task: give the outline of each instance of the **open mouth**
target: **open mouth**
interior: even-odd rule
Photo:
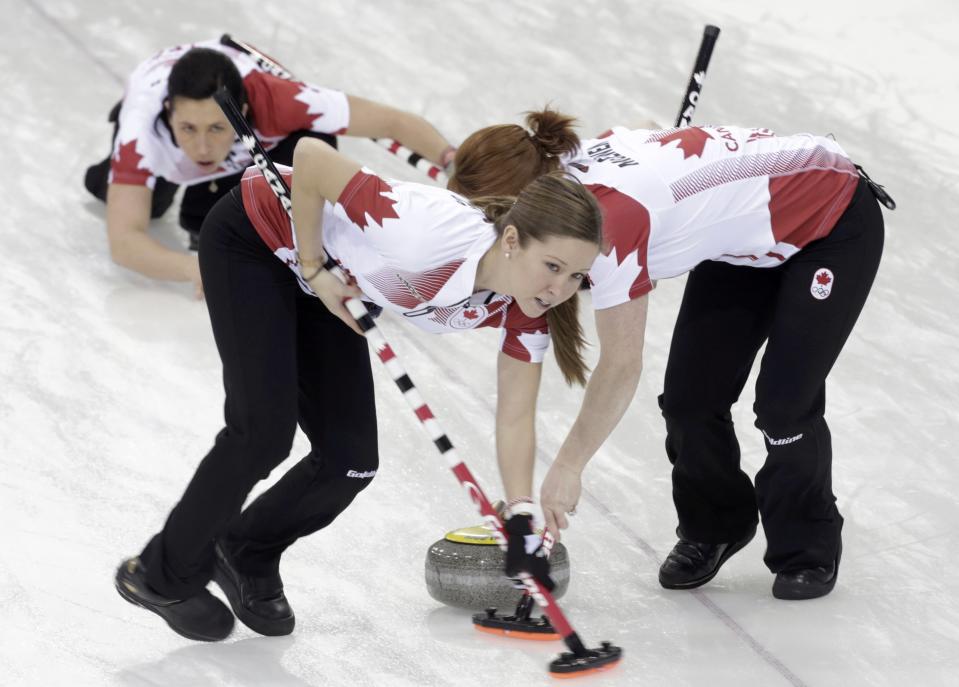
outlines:
[[[201,161],[197,162],[197,165],[203,168],[209,168],[215,166],[216,163],[212,161]]]
[[[538,297],[534,297],[534,301],[543,309],[547,309],[551,307],[550,303],[543,300]]]

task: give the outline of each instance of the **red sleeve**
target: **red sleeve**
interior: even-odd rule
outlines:
[[[148,186],[152,187],[151,179],[155,176],[149,169],[140,167],[140,163],[143,158],[136,150],[137,138],[122,145],[118,144],[111,159],[109,183]]]
[[[640,202],[616,189],[592,183],[588,188],[594,194],[602,209],[604,244],[601,254],[594,263],[589,274],[594,309],[605,309],[640,297],[653,290],[647,267],[650,220],[649,211]]]
[[[503,333],[501,341],[501,351],[510,357],[524,362],[541,363],[545,356],[550,340],[547,320],[545,316],[533,318],[526,316],[515,301],[509,304],[503,326]]]
[[[256,167],[251,166],[245,172],[240,182],[241,194],[245,212],[260,237],[273,253],[282,248],[293,249],[292,227],[287,213],[263,176]],[[277,167],[288,187],[292,186],[292,169],[281,165]]]
[[[266,137],[284,136],[295,131],[314,131],[333,134],[345,133],[348,122],[348,108],[345,95],[338,91],[314,87],[303,82],[283,79],[264,72],[252,71],[243,79],[256,128]]]
[[[386,181],[374,174],[360,170],[351,179],[344,188],[337,201],[343,208],[349,218],[355,225],[364,230],[370,227],[370,219],[382,226],[385,218],[399,219],[395,207],[396,201],[389,195],[393,193],[393,189]]]

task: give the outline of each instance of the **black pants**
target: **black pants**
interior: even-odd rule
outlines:
[[[329,525],[371,481],[378,464],[377,435],[370,360],[366,341],[329,313],[318,299],[302,293],[291,271],[262,242],[242,210],[238,188],[212,208],[201,232],[199,262],[216,344],[222,360],[225,391],[225,425],[161,530],[140,555],[148,570],[148,583],[162,594],[181,599],[202,590],[213,574],[213,538],[223,538],[235,555],[240,571],[261,576],[277,574],[281,553],[298,538]],[[310,441],[312,451],[241,512],[244,501],[257,482],[267,477],[289,454],[298,422]]]
[[[862,180],[852,201],[829,236],[810,244],[778,268],[760,269],[709,261],[698,265],[689,276],[673,335],[660,404],[667,426],[666,450],[672,469],[673,495],[682,536],[697,541],[714,543],[734,541],[757,523],[757,505],[768,541],[765,562],[774,573],[832,563],[837,554],[843,520],[835,504],[831,481],[831,437],[825,419],[825,381],[862,309],[876,273],[883,247],[884,225],[879,205]],[[738,400],[759,349],[766,343],[756,387],[755,424],[764,433],[767,457],[753,484],[740,467],[740,451],[730,414],[731,405]],[[812,297],[811,286],[822,267],[832,271],[831,293],[822,301]]]
[[[239,183],[243,172],[216,179],[214,183],[204,182],[187,186],[181,202],[179,221],[180,226],[190,234],[190,248],[196,251],[198,247],[198,238],[204,218],[216,203]],[[307,131],[298,131],[292,133],[269,152],[270,158],[277,164],[292,165],[293,154],[296,143],[303,137],[318,138],[337,148],[336,136]],[[112,152],[106,159],[86,169],[84,184],[88,191],[102,201],[106,200]],[[172,205],[178,185],[158,176],[153,190],[150,216],[155,219],[163,215]],[[119,114],[122,103],[118,103],[109,114],[107,120],[114,123],[113,141],[117,134]]]

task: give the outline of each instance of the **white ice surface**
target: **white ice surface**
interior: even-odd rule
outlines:
[[[644,378],[629,414],[587,470],[585,501],[567,538],[574,580],[562,606],[589,644],[607,638],[623,646],[627,657],[616,671],[589,680],[593,685],[955,685],[959,668],[959,472],[956,221],[959,216],[959,138],[956,133],[959,5],[943,0],[784,3],[663,1],[442,2],[168,2],[8,0],[0,5],[0,146],[0,599],[0,685],[141,686],[174,685],[549,685],[545,667],[560,646],[502,640],[475,633],[466,613],[442,607],[426,595],[422,567],[426,548],[450,528],[475,521],[470,505],[379,367],[376,372],[383,468],[374,483],[336,524],[295,546],[284,559],[284,580],[299,621],[294,636],[262,638],[240,625],[228,642],[194,644],[171,633],[158,619],[121,601],[111,586],[114,567],[158,529],[221,425],[220,368],[203,303],[192,301],[187,286],[152,283],[110,264],[101,208],[80,185],[84,168],[108,152],[107,111],[120,94],[121,80],[139,60],[164,46],[230,32],[271,51],[302,77],[425,114],[456,142],[479,126],[509,120],[548,101],[580,116],[586,134],[652,117],[666,126],[674,119],[704,23],[723,27],[695,121],[831,133],[893,193],[901,208],[887,215],[886,253],[870,300],[829,382],[829,418],[834,437],[835,487],[845,519],[843,568],[834,594],[809,603],[772,600],[761,536],[727,564],[715,581],[696,593],[665,592],[656,583],[657,566],[674,540],[675,517],[656,401],[683,280],[663,281],[652,296]],[[488,493],[498,493],[493,454],[495,332],[431,338],[384,316],[383,329]],[[566,390],[550,360],[541,401],[539,477],[552,457],[578,408],[579,394]],[[735,410],[747,471],[756,472],[764,454],[751,418],[751,384]],[[369,142],[343,144],[349,154],[388,174],[418,179],[417,174]],[[155,226],[164,241],[182,243],[173,212]],[[293,455],[307,450],[300,436]]]

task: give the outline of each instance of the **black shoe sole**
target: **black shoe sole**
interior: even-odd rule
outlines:
[[[717,562],[716,566],[705,576],[689,581],[677,583],[673,583],[665,582],[660,575],[659,579],[660,584],[664,589],[679,590],[687,590],[699,587],[707,583],[713,579],[719,571],[723,564],[732,556],[751,542],[755,535],[756,529],[754,528],[744,540],[741,540],[734,545],[729,547],[721,556]]]
[[[295,616],[280,620],[266,620],[250,611],[242,605],[238,590],[229,572],[223,569],[221,562],[217,559],[214,569],[214,575],[213,579],[221,589],[226,597],[235,615],[242,623],[255,632],[265,636],[286,636],[293,632],[295,625]]]
[[[831,581],[825,585],[812,587],[807,584],[801,587],[781,586],[777,586],[774,582],[772,593],[776,599],[794,601],[815,599],[828,595],[833,589],[838,576],[834,575]]]
[[[229,631],[225,636],[213,636],[198,634],[179,628],[170,622],[168,618],[154,606],[144,603],[129,591],[125,587],[119,580],[115,580],[115,587],[119,595],[128,602],[136,606],[154,613],[164,620],[171,630],[180,635],[188,639],[196,641],[212,642],[221,641],[230,635]]]

